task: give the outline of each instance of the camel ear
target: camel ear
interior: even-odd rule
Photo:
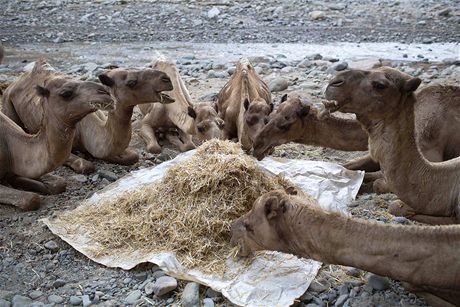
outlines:
[[[403,86],[404,91],[408,93],[413,92],[418,88],[421,83],[421,79],[416,77],[415,77],[408,80],[404,83],[404,88]]]
[[[302,104],[300,110],[297,111],[298,116],[300,117],[304,117],[309,114],[310,110],[310,106],[306,104]]]
[[[192,108],[194,107],[188,106],[188,115],[194,119],[196,119],[196,113],[194,109]]]
[[[274,104],[272,103],[270,103],[270,113],[273,112],[274,108]]]
[[[285,94],[281,97],[281,99],[280,103],[282,103],[287,100],[288,96],[289,95]]]
[[[219,112],[218,105],[216,101],[213,105],[213,107],[217,113]]]
[[[296,195],[298,194],[298,190],[297,188],[293,186],[288,186],[290,187],[285,188],[285,192],[290,195]]]
[[[223,120],[220,118],[216,118],[216,122],[219,128],[219,129],[223,129],[225,125],[224,120]]]
[[[111,87],[115,84],[114,80],[105,74],[100,74],[98,77],[101,83],[106,86]]]
[[[271,197],[266,201],[265,206],[265,214],[267,219],[269,220],[273,219],[278,216],[280,216],[284,213],[286,212],[286,202],[283,200],[279,201],[277,197]]]
[[[47,98],[50,96],[50,91],[47,89],[41,86],[37,85],[36,88],[37,94],[40,96]]]
[[[249,102],[248,98],[245,98],[244,103],[244,107],[246,111],[249,109],[250,102]]]

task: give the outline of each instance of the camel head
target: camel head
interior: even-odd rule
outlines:
[[[268,104],[265,100],[261,98],[257,98],[252,101],[250,101],[248,97],[244,101],[243,129],[245,130],[251,142],[254,142],[255,138],[269,121],[269,116],[273,109],[273,104]]]
[[[261,129],[260,133],[256,136],[253,147],[254,149],[253,154],[258,160],[262,160],[265,156],[271,152],[276,146],[300,139],[302,136],[304,120],[310,113],[310,106],[305,103],[298,97],[287,98],[287,94],[282,97],[281,103],[275,112],[271,114],[268,123]]]
[[[133,106],[138,104],[159,102],[163,104],[167,104],[175,101],[172,98],[166,94],[162,93],[162,91],[170,91],[174,89],[170,78],[166,73],[152,69],[133,70],[121,69],[113,69],[104,74],[99,75],[99,79],[101,83],[109,87],[117,101],[120,105]]]
[[[235,221],[232,225],[232,231],[231,245],[239,247],[239,256],[247,256],[256,251],[261,250],[272,250],[288,252],[289,243],[287,239],[280,231],[292,222],[290,217],[294,207],[294,203],[289,194],[296,194],[297,191],[293,188],[289,188],[285,191],[281,190],[277,190],[266,193],[258,198],[250,211]]]
[[[194,119],[195,128],[196,132],[196,136],[203,141],[209,140],[214,138],[219,139],[222,137],[222,131],[224,126],[224,122],[218,115],[216,110],[212,106],[208,104],[203,103],[193,106],[195,107],[189,106],[188,109],[188,115]]]
[[[421,82],[419,78],[412,77],[395,69],[387,67],[380,67],[380,68],[369,70],[350,70],[342,72],[336,75],[329,83],[326,90],[326,98],[334,102],[325,106],[333,111],[339,110],[343,112],[355,113],[359,117],[360,115],[365,116],[370,119],[381,118],[398,111],[398,105],[402,102],[417,89]]]
[[[59,120],[69,125],[75,124],[88,114],[94,112],[99,109],[102,110],[112,110],[114,107],[114,102],[110,94],[103,85],[94,82],[77,80],[72,78],[64,77],[55,77],[48,82],[43,86],[37,86],[37,92],[44,100],[43,104],[44,108],[45,116],[52,115]]]

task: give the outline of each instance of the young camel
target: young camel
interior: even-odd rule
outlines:
[[[59,193],[66,189],[63,182],[49,176],[41,176],[52,171],[64,162],[71,152],[73,139],[77,123],[87,115],[99,109],[113,109],[113,101],[107,90],[101,85],[93,82],[76,80],[68,76],[43,69],[44,61],[40,60],[31,72],[23,75],[7,89],[5,98],[22,100],[26,106],[38,106],[42,108],[39,128],[35,134],[28,134],[12,120],[0,112],[0,173],[0,180],[4,180],[14,186],[42,193]],[[32,210],[38,208],[41,200],[37,194],[21,191],[0,185],[0,203],[16,206],[24,210]]]
[[[218,117],[216,111],[209,104],[200,104],[193,106],[191,98],[175,64],[167,59],[162,58],[152,62],[152,67],[166,73],[171,77],[174,88],[170,95],[174,98],[175,102],[167,105],[149,104],[139,105],[140,110],[144,116],[140,132],[140,135],[146,143],[147,150],[152,153],[160,153],[162,149],[157,139],[156,132],[161,131],[165,133],[166,138],[182,152],[195,148],[195,145],[192,140],[193,135],[197,136],[199,140],[207,140],[213,138],[220,138],[223,125],[223,121]]]
[[[386,225],[343,216],[323,210],[314,200],[291,195],[281,190],[265,193],[254,202],[253,209],[232,224],[232,235],[231,244],[239,246],[239,254],[244,257],[257,250],[275,250],[331,264],[351,266],[411,284],[411,290],[425,297],[427,302],[435,306],[451,306],[460,304],[460,231],[460,225],[439,227],[421,226]]]
[[[326,99],[337,101],[338,109],[344,112],[355,113],[358,119],[363,125],[369,135],[370,154],[372,159],[379,162],[388,188],[401,199],[390,206],[390,212],[396,215],[401,215],[424,223],[435,224],[459,223],[460,217],[460,158],[453,159],[445,162],[429,162],[422,154],[416,144],[414,122],[414,106],[416,99],[414,92],[420,84],[421,80],[387,67],[367,71],[353,70],[340,73],[330,81],[326,91]],[[442,97],[443,104],[439,106],[439,113],[449,114],[451,108],[460,108],[460,101],[459,88],[451,86],[438,86],[425,89],[426,97],[433,96]]]
[[[172,89],[171,81],[166,74],[152,69],[138,70],[115,69],[99,76],[100,81],[109,88],[116,101],[116,108],[105,115],[101,110],[88,115],[78,123],[73,146],[73,151],[78,150],[85,153],[89,153],[92,157],[123,165],[130,165],[138,162],[138,154],[128,147],[132,135],[131,120],[134,106],[141,103],[159,102],[166,103],[172,102],[171,98],[161,93],[161,91]],[[14,98],[19,88],[14,88],[5,94],[4,107],[8,104],[10,105],[6,108],[13,111],[5,113],[18,123],[26,126],[29,133],[34,133],[38,131],[40,123],[39,119],[42,115],[42,107],[36,104],[32,106],[24,100]],[[94,171],[94,165],[90,162],[71,153],[65,164],[78,173],[90,173]],[[11,113],[19,114],[21,122],[16,121]]]
[[[269,121],[255,138],[253,155],[261,161],[276,146],[290,142],[294,142],[303,144],[320,146],[348,151],[364,151],[368,149],[368,135],[362,128],[360,123],[355,120],[341,118],[334,116],[327,115],[319,119],[318,116],[319,111],[309,104],[302,102],[299,97],[288,97],[285,95],[276,111],[270,115]]]
[[[255,137],[267,122],[269,115],[273,109],[271,94],[267,85],[259,76],[252,65],[247,59],[243,58],[238,63],[235,71],[229,80],[218,94],[217,101],[217,105],[219,116],[223,119],[225,124],[223,134],[223,139],[229,139],[237,137],[244,150],[248,150],[252,149]]]

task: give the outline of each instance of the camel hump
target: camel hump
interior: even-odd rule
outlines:
[[[44,71],[55,71],[55,69],[47,62],[46,58],[42,58],[44,57],[40,58],[36,61],[34,66],[32,70],[32,74],[36,74],[40,73]]]

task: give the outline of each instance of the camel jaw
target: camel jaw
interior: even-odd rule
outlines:
[[[342,106],[341,104],[334,100],[330,100],[326,101],[323,101],[324,109],[323,109],[319,112],[317,117],[321,120],[330,115],[330,113],[333,113],[339,110]]]
[[[110,111],[114,110],[114,106],[113,101],[90,101],[89,104],[92,107],[96,109],[106,111]]]
[[[162,93],[160,93],[160,103],[163,104],[169,104],[175,102],[175,100],[170,96],[166,94]]]

